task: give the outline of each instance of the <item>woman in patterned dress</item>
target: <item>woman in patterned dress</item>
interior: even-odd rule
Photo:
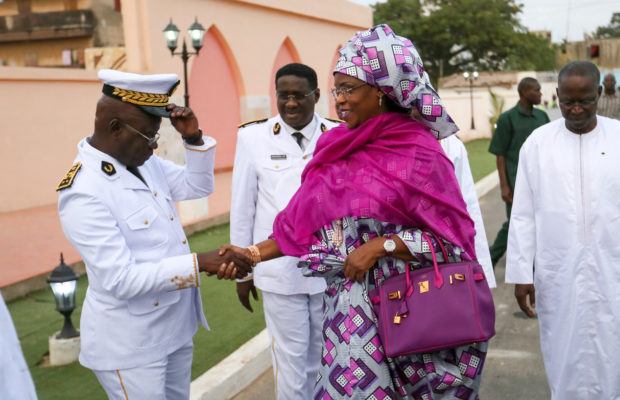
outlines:
[[[285,209],[276,218],[273,237],[247,249],[227,247],[253,257],[255,262],[285,255],[301,257],[300,265],[308,275],[325,277],[328,285],[324,297],[322,364],[316,382],[314,399],[477,399],[487,342],[474,343],[430,353],[409,355],[390,358],[385,356],[377,331],[377,322],[367,294],[388,278],[412,269],[432,266],[431,247],[435,248],[439,262],[445,262],[437,240],[442,240],[451,262],[474,258],[474,226],[467,212],[452,166],[437,141],[459,130],[446,112],[439,97],[428,81],[416,49],[408,39],[397,36],[386,24],[356,34],[340,51],[340,58],[334,72],[336,88],[332,89],[339,115],[345,124],[324,133],[319,140],[313,158],[302,174],[302,185]],[[415,121],[409,116],[412,106],[422,115],[422,122]],[[422,231],[438,236],[429,243],[422,239]]]

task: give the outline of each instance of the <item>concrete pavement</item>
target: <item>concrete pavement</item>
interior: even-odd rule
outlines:
[[[496,316],[496,336],[491,340],[490,349],[487,357],[482,384],[479,396],[481,400],[514,400],[549,399],[550,395],[540,349],[538,323],[536,319],[529,319],[520,311],[513,295],[514,286],[504,284],[505,261],[504,257],[497,265],[495,270],[498,287],[492,290],[495,302]],[[496,187],[479,198],[487,235],[489,241],[494,240],[496,234],[505,219],[505,208],[500,196],[499,188]],[[271,370],[269,369],[234,397],[233,400],[272,400],[276,398]]]

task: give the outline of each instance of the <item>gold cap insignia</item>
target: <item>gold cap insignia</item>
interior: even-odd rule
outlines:
[[[276,135],[280,133],[281,128],[280,124],[276,122],[273,128],[273,133]]]
[[[71,186],[73,182],[75,177],[79,171],[82,165],[81,161],[77,163],[73,165],[59,184],[56,189],[56,191],[59,191],[63,189],[67,188]]]
[[[166,107],[169,103],[169,97],[173,94],[180,82],[178,80],[170,89],[168,93],[150,93],[124,89],[109,85],[104,84],[102,91],[106,95],[117,98],[125,102],[141,106],[145,106]]]
[[[102,171],[108,175],[109,176],[115,175],[116,171],[113,164],[110,163],[105,161],[102,161],[101,166]]]

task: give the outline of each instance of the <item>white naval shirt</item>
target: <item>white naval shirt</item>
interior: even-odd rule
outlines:
[[[469,214],[474,223],[475,231],[475,248],[477,260],[483,268],[484,273],[488,284],[491,289],[497,286],[489,250],[487,238],[473,178],[468,160],[467,151],[464,145],[456,135],[452,135],[440,141],[443,150],[454,165],[456,177]]]
[[[89,284],[82,310],[80,363],[86,367],[97,370],[128,369],[159,360],[189,341],[196,331],[198,321],[208,328],[203,312],[199,289],[200,281],[196,255],[191,253],[174,204],[175,201],[205,197],[213,191],[214,139],[203,137],[205,144],[200,146],[186,146],[186,165],[182,167],[153,155],[138,169],[146,184],[128,171],[125,166],[110,156],[92,147],[86,138],[79,143],[76,163],[82,163],[71,185],[59,191],[58,206],[62,227],[66,237],[77,250],[85,263]]]
[[[284,209],[301,184],[301,173],[312,157],[318,139],[323,130],[329,130],[339,123],[322,118],[315,113],[313,120],[302,130],[304,150],[300,148],[292,134],[296,130],[285,124],[279,115],[267,120],[245,125],[239,129],[232,183],[232,199],[230,215],[230,234],[231,244],[244,247],[263,241],[272,233],[274,220],[279,211]],[[285,295],[298,294],[316,294],[325,291],[324,278],[304,277],[297,266],[298,258],[286,256],[258,264],[254,271],[254,284],[261,290]]]

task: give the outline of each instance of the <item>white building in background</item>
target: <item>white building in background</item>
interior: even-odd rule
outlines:
[[[506,71],[502,72],[481,72],[471,85],[461,74],[455,74],[440,80],[438,87],[438,91],[448,111],[461,130],[456,134],[465,142],[480,138],[491,138],[492,132],[491,118],[497,114],[493,99],[493,94],[498,99],[503,99],[503,107],[499,113],[506,111],[515,106],[519,99],[517,88],[519,81],[526,77],[531,77],[536,79],[541,83],[542,101],[550,103],[557,86],[557,73],[553,72],[518,71]],[[551,120],[560,117],[559,108],[545,108]],[[473,119],[474,126],[472,130],[472,104],[473,106]]]

